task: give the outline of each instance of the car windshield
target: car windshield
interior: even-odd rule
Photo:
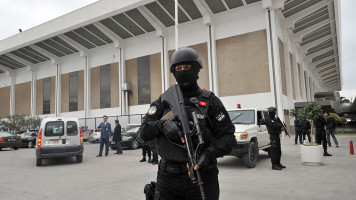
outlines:
[[[126,130],[127,133],[136,133],[139,129],[141,127],[137,126],[139,127],[132,127]]]
[[[16,134],[11,132],[0,132],[0,137],[5,137],[12,136],[16,136]]]
[[[255,124],[255,114],[254,110],[235,110],[233,111],[228,111],[228,113],[233,124]]]

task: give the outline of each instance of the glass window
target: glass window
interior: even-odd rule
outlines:
[[[137,66],[138,86],[138,104],[149,104],[151,101],[151,94],[150,75],[150,56],[145,56],[137,59]]]
[[[232,111],[228,111],[228,113],[230,117],[233,124],[255,124],[255,114],[254,110],[236,110]]]
[[[74,136],[78,134],[78,132],[77,123],[74,121],[68,121],[67,124],[67,135],[70,136]]]
[[[78,111],[78,72],[73,72],[69,74],[69,111]]]
[[[64,134],[64,122],[62,121],[49,121],[51,122],[47,122],[45,128],[45,134],[43,135],[48,136],[63,136]]]
[[[43,114],[50,114],[50,107],[51,91],[51,79],[50,77],[48,78],[44,78],[43,81]]]
[[[100,108],[110,108],[111,106],[111,98],[110,75],[110,65],[105,65],[100,67]]]

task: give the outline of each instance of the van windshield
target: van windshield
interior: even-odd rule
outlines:
[[[228,111],[228,113],[233,124],[255,124],[255,114],[254,110],[235,110],[233,111]]]
[[[67,124],[67,135],[70,136],[74,136],[78,134],[78,132],[77,123],[74,121],[68,121]]]
[[[64,134],[64,122],[62,121],[49,121],[51,122],[47,122],[45,128],[45,136],[63,136]]]

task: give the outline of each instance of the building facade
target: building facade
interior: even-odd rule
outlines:
[[[170,60],[175,48],[174,0],[120,0],[102,0],[8,38],[0,41],[0,118],[15,114],[48,117],[60,116],[84,118],[97,117],[104,115],[125,115],[146,113],[150,103],[176,81],[169,71]],[[315,92],[341,91],[341,79],[340,4],[339,0],[261,0],[179,0],[178,25],[179,38],[178,47],[192,47],[199,53],[204,66],[199,75],[199,85],[214,92],[222,101],[227,109],[236,108],[238,103],[245,107],[265,108],[271,106],[277,106],[279,117],[283,116],[287,124],[290,120],[288,114],[296,102],[313,101]]]

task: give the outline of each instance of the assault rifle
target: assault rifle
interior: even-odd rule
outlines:
[[[282,125],[283,126],[285,130],[284,130],[287,136],[289,136],[290,139],[290,136],[287,130],[287,126],[286,126],[285,122],[281,122],[280,118],[278,116],[277,118],[277,122],[281,124],[279,125]]]
[[[167,115],[163,116],[161,120],[172,120],[174,119],[178,121],[181,127],[184,137],[184,148],[186,149],[189,159],[188,168],[190,172],[190,177],[192,181],[198,185],[201,193],[202,199],[205,200],[206,198],[199,170],[194,170],[194,166],[197,165],[197,161],[198,155],[204,142],[202,136],[198,120],[197,113],[193,112],[192,113],[194,124],[195,130],[194,128],[191,132],[188,120],[188,116],[186,112],[183,96],[179,85],[174,84],[164,92],[161,96],[161,102],[168,104],[171,108],[172,112],[167,113]],[[198,138],[199,143],[195,149],[194,149],[191,136],[195,131],[195,134]],[[199,108],[198,103],[199,102],[197,98],[191,98],[190,101],[193,105]]]

